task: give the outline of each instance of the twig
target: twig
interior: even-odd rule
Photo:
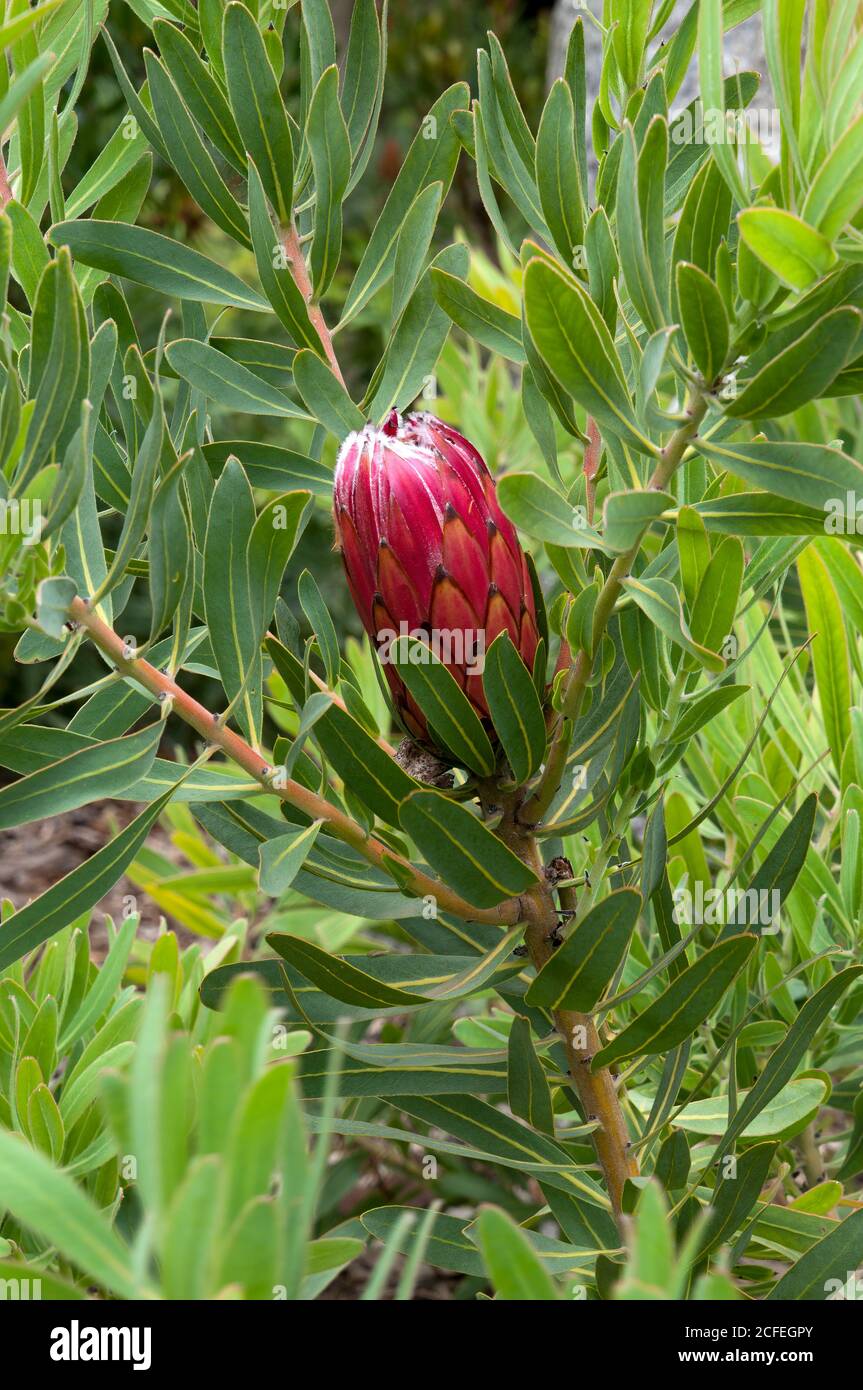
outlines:
[[[89,608],[83,598],[74,598],[68,609],[70,620],[86,631],[94,643],[124,675],[132,678],[160,702],[171,701],[171,708],[206,741],[217,746],[263,788],[307,814],[313,820],[322,820],[333,834],[356,849],[368,862],[384,870],[388,861],[409,876],[413,892],[419,897],[433,897],[441,910],[452,913],[463,920],[513,925],[522,919],[521,900],[512,899],[495,908],[485,909],[475,908],[444,884],[421,871],[381,841],[370,835],[346,813],[292,779],[276,786],[272,782],[273,770],[261,755],[226,724],[180,688],[174,680],[141,658],[129,654],[121,637]]]

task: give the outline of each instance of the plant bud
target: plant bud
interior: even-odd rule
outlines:
[[[409,634],[420,636],[449,670],[482,718],[489,716],[482,685],[483,657],[492,640],[506,630],[530,671],[538,642],[534,597],[526,562],[513,525],[500,510],[492,477],[481,455],[456,429],[426,413],[414,413],[402,418],[394,410],[380,429],[370,425],[346,438],[339,452],[334,483],[334,513],[337,541],[356,608],[378,651],[398,711],[409,734],[422,742],[431,742],[426,720],[404,685],[387,652],[394,639]]]

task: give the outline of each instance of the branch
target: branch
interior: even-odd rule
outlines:
[[[80,597],[74,599],[68,609],[70,620],[85,631],[100,651],[109,658],[123,675],[131,678],[162,703],[170,699],[172,709],[208,743],[218,747],[266,791],[277,796],[315,820],[323,820],[331,833],[354,848],[371,864],[386,871],[386,860],[397,866],[410,878],[412,890],[418,898],[432,896],[440,909],[465,920],[513,926],[522,918],[521,900],[512,899],[495,908],[485,909],[475,908],[441,882],[426,874],[374,836],[368,835],[358,823],[330,802],[291,779],[276,788],[272,783],[272,768],[245,740],[178,686],[176,682],[142,658],[126,655],[127,649],[122,639]]]
[[[623,586],[638,555],[647,526],[645,526],[630,550],[616,558],[597,600],[592,630],[592,655],[580,649],[564,686],[561,702],[561,710],[543,773],[538,786],[519,811],[519,818],[525,826],[535,826],[547,812],[561,783],[570,746],[572,723],[578,716],[586,689],[592,673],[594,658]],[[664,491],[673,476],[707,409],[707,398],[699,392],[687,406],[688,419],[675,433],[662,453],[647,487],[651,490]]]
[[[320,305],[314,301],[312,285],[294,223],[282,229],[282,237],[285,254],[294,280],[307,305],[310,320],[318,333],[333,372],[342,386],[346,384],[335,351],[330,331],[326,323]]]

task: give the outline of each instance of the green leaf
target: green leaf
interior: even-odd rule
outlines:
[[[823,535],[825,527],[824,513],[797,502],[792,502],[766,493],[748,492],[734,494],[695,504],[693,510],[702,518],[707,530],[738,536],[798,536]]]
[[[264,842],[260,849],[260,886],[264,893],[279,897],[293,882],[315,840],[324,821],[318,819],[308,826],[287,832],[283,835]]]
[[[584,217],[583,194],[575,146],[575,112],[570,88],[562,78],[558,78],[551,87],[541,118],[536,141],[536,184],[544,217],[564,264],[571,267],[584,239]]]
[[[283,494],[269,501],[258,516],[249,538],[247,553],[251,606],[254,612],[258,639],[263,640],[279,594],[285,569],[310,517],[311,494],[305,490]]]
[[[841,601],[823,557],[810,546],[796,561],[809,629],[812,636],[812,659],[824,728],[837,775],[841,770],[843,756],[850,738],[850,709],[852,701],[851,664]]]
[[[593,1057],[592,1066],[594,1071],[634,1055],[653,1055],[666,1052],[691,1035],[717,1005],[733,980],[746,963],[757,943],[755,936],[744,934],[718,943],[709,949],[675,978],[666,990]]]
[[[800,503],[809,508],[821,509],[825,515],[825,530],[843,535],[846,529],[854,534],[855,516],[846,517],[846,497],[863,497],[863,464],[841,450],[818,444],[793,441],[744,441],[721,445],[696,439],[693,446],[717,467],[726,469],[746,482],[794,503]]]
[[[486,653],[483,674],[483,689],[493,725],[510,765],[514,780],[520,784],[526,782],[540,766],[545,752],[546,736],[545,720],[532,678],[507,633],[503,632],[496,637]]]
[[[417,638],[399,636],[393,632],[381,657],[392,663],[442,743],[462,765],[482,776],[490,776],[494,769],[495,761],[493,749],[481,722],[470,701],[446,666],[426,643]]]
[[[747,1139],[778,1137],[799,1132],[811,1116],[818,1111],[826,1096],[826,1086],[822,1077],[804,1077],[792,1081],[785,1086],[754,1115],[748,1118],[741,1135]],[[724,1095],[689,1103],[675,1117],[674,1123],[685,1131],[701,1135],[715,1135],[727,1128],[729,1111],[728,1097]],[[745,1103],[749,1092],[738,1092],[738,1102]]]
[[[363,799],[368,807],[391,825],[399,826],[399,804],[418,785],[348,712],[332,701],[331,708],[314,724],[314,736],[329,762],[345,783]],[[285,681],[298,707],[303,707],[305,682],[302,664],[283,646],[273,638],[268,638],[266,646],[277,670]]]
[[[453,322],[484,346],[514,362],[524,364],[525,356],[521,334],[521,324],[518,318],[477,293],[461,279],[433,266],[430,273],[437,301]]]
[[[572,1009],[590,1013],[611,981],[625,953],[642,907],[641,895],[633,889],[624,888],[615,891],[592,908],[545,964],[527,991],[526,1002],[549,1010]]]
[[[0,1130],[0,1183],[4,1196],[4,1205],[14,1218],[59,1251],[91,1280],[121,1298],[129,1299],[138,1296],[129,1252],[112,1228],[108,1219],[91,1198],[71,1177],[54,1167],[48,1159],[10,1133]]]
[[[805,289],[826,274],[836,262],[836,254],[828,239],[794,214],[783,209],[766,207],[747,208],[738,215],[738,224],[743,241],[758,259],[784,284],[794,290]]]
[[[550,370],[567,392],[597,420],[598,424],[641,453],[656,454],[656,448],[639,429],[619,359],[610,333],[592,301],[577,282],[562,274],[549,262],[538,257],[530,261],[525,272],[524,287],[527,326],[537,350]]]
[[[194,46],[185,33],[174,24],[157,18],[153,25],[153,32],[158,41],[162,60],[192,114],[221,155],[241,174],[246,173],[246,156],[243,144],[229,106],[211,69],[198,55]]]
[[[610,494],[604,503],[602,534],[606,549],[616,553],[626,552],[636,545],[645,530],[667,510],[675,507],[675,498],[667,493],[650,489],[637,490]]]
[[[229,701],[239,700],[235,713],[247,737],[257,738],[261,715],[261,662],[248,574],[247,549],[256,518],[251,490],[242,469],[236,460],[229,460],[214,489],[210,505],[204,549],[203,591],[206,618],[217,669]]]
[[[529,1301],[555,1301],[558,1296],[550,1276],[543,1268],[522,1230],[503,1212],[495,1208],[486,1208],[480,1213],[477,1225],[478,1241],[484,1261],[497,1295],[504,1300]]]
[[[383,53],[375,0],[356,0],[352,8],[351,24],[342,89],[342,102],[353,152],[357,156],[364,145],[370,145],[373,139],[379,95]]]
[[[338,683],[340,667],[340,655],[338,637],[333,622],[315,579],[309,570],[304,570],[298,579],[298,596],[305,615],[315,635],[324,663],[327,681],[332,688]]]
[[[229,100],[245,150],[257,168],[268,197],[282,226],[287,227],[291,224],[293,208],[293,148],[288,121],[278,84],[256,21],[249,9],[241,3],[230,3],[224,12],[223,53]]]
[[[708,1221],[699,1243],[699,1256],[703,1256],[718,1245],[729,1242],[734,1232],[742,1226],[759,1200],[776,1148],[774,1143],[766,1142],[750,1146],[739,1156],[733,1175],[724,1176],[717,1182],[711,1201]]]
[[[323,72],[313,94],[308,114],[306,134],[315,176],[315,199],[314,232],[310,259],[315,296],[318,300],[328,289],[337,268],[342,244],[342,203],[350,174],[351,158],[350,140],[339,102],[339,75],[337,66],[332,65]]]
[[[332,470],[319,461],[273,444],[261,443],[255,440],[232,440],[228,439],[203,445],[202,454],[213,475],[218,476],[230,456],[234,456],[240,461],[253,487],[260,487],[279,492],[296,489],[309,490],[314,496],[330,499],[332,494]]]
[[[296,406],[287,395],[241,364],[209,344],[190,338],[179,338],[168,344],[165,355],[172,369],[196,390],[201,392],[221,408],[253,415],[276,416],[286,418],[306,418],[305,413]]]
[[[554,1121],[551,1095],[543,1066],[537,1056],[531,1036],[530,1022],[527,1018],[516,1016],[513,1020],[508,1043],[507,1074],[507,1094],[509,1106],[512,1113],[543,1133],[554,1135]]]
[[[724,670],[724,661],[719,655],[695,641],[684,620],[679,592],[670,581],[662,578],[631,578],[623,582],[626,591],[645,614],[668,638],[693,656],[709,670],[717,672]]]
[[[818,801],[817,794],[812,792],[802,803],[788,825],[784,829],[752,878],[746,889],[747,899],[750,892],[757,894],[760,904],[762,894],[777,894],[779,903],[785,904],[804,864],[811,841]]]
[[[705,109],[709,112],[725,112],[726,106],[723,73],[723,0],[701,0],[698,9],[698,36],[700,93]],[[738,206],[745,207],[749,203],[737,163],[735,147],[725,138],[710,143],[711,153]]]
[[[498,497],[503,510],[519,529],[536,538],[560,547],[577,547],[606,552],[604,538],[587,522],[585,508],[573,508],[564,497],[536,474],[511,472],[504,475],[498,484]]]
[[[310,413],[340,441],[351,431],[362,429],[365,422],[363,415],[351,400],[345,388],[318,354],[309,349],[304,349],[297,354],[294,365],[295,384]]]
[[[782,351],[772,356],[725,407],[725,413],[731,417],[751,419],[779,417],[823,396],[846,363],[857,342],[863,320],[860,311],[846,306],[827,313]]]
[[[60,222],[51,228],[50,235],[54,245],[67,245],[77,261],[128,279],[163,294],[185,299],[258,311],[270,309],[268,303],[234,274],[198,252],[158,233],[122,222],[90,220]]]
[[[12,269],[31,306],[35,304],[38,286],[43,273],[51,258],[39,227],[27,209],[13,199],[7,205],[5,211],[12,228]]]
[[[725,1153],[778,1094],[787,1086],[818,1029],[841,996],[863,973],[863,966],[853,966],[841,971],[834,976],[804,1003],[791,1025],[784,1039],[770,1056],[756,1083],[741,1101],[716,1150],[715,1159]]]
[[[160,721],[129,736],[86,747],[23,778],[0,790],[0,829],[7,829],[71,810],[88,802],[117,795],[146,775],[153,762],[164,725]]]
[[[436,960],[429,956],[417,958],[426,968],[416,982],[419,988],[412,989],[395,986],[371,973],[371,961],[367,970],[345,959],[331,955],[309,941],[282,933],[272,933],[266,938],[277,954],[290,963],[319,989],[332,998],[354,1006],[401,1009],[416,1007],[435,999],[452,999],[475,992],[502,968],[510,956],[520,929],[516,927],[501,936],[497,944],[481,958],[472,957],[466,966],[460,965],[463,958],[455,957],[456,969],[435,973]]]
[[[400,230],[417,194],[429,184],[440,181],[444,196],[451,183],[459,154],[459,140],[449,121],[453,112],[468,105],[469,93],[466,83],[456,83],[441,95],[430,110],[410,148],[368,242],[347,296],[339,327],[343,327],[386,282],[392,273]],[[429,132],[434,132],[432,138],[427,138]]]
[[[150,640],[154,640],[169,624],[179,605],[188,580],[188,569],[191,557],[191,540],[186,512],[180,489],[183,463],[179,461],[163,479],[154,497],[149,521],[150,541],[148,562],[151,611]]]
[[[427,383],[427,379],[433,371],[450,329],[449,318],[436,302],[431,275],[438,269],[467,273],[468,249],[458,242],[440,252],[429,271],[423,274],[402,315],[387,348],[383,361],[376,370],[369,389],[375,392],[367,411],[373,419],[382,420],[392,407],[403,411]]]
[[[720,542],[713,554],[701,580],[691,611],[690,630],[696,642],[711,651],[721,651],[732,632],[741,588],[745,558],[742,545],[736,537],[728,536]]]
[[[517,896],[536,885],[536,876],[470,810],[436,791],[415,791],[404,800],[400,812],[402,827],[414,840],[432,867],[467,901],[478,907],[492,907],[508,898]]]
[[[832,1292],[845,1285],[863,1258],[863,1210],[857,1209],[837,1223],[836,1227],[804,1253],[792,1267],[775,1285],[767,1296],[768,1300],[825,1301]]]
[[[6,920],[0,928],[0,971],[12,964],[96,905],[119,879],[144,843],[151,828],[173,794],[173,786],[143,811],[111,841],[49,889]]]
[[[464,1220],[439,1212],[435,1216],[435,1223],[425,1251],[425,1260],[434,1267],[476,1277],[484,1276],[485,1270],[481,1255],[464,1233],[466,1224]],[[409,1254],[417,1237],[413,1228],[405,1229],[402,1223],[404,1215],[410,1208],[395,1206],[382,1206],[362,1213],[361,1221],[372,1236],[387,1243],[395,1240],[398,1249],[405,1255]]]
[[[251,247],[246,220],[240,207],[218,170],[183,99],[182,88],[179,92],[159,60],[147,49],[145,56],[148,79],[155,114],[166,148],[170,154],[173,165],[191,195],[206,215],[242,246]]]
[[[697,266],[682,260],[676,267],[677,297],[683,330],[691,355],[707,383],[717,380],[728,355],[730,336],[728,316],[721,295],[713,280]]]
[[[415,198],[404,220],[396,245],[393,269],[393,286],[391,312],[391,324],[396,324],[411,297],[419,279],[431,242],[441,205],[442,187],[441,183],[433,183],[426,186]]]
[[[802,218],[813,226],[828,240],[833,241],[855,217],[863,202],[863,115],[858,115],[824,159],[811,181],[801,211]]]

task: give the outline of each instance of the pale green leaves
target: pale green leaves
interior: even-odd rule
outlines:
[[[780,208],[756,207],[747,209],[738,215],[740,234],[747,246],[782,283],[794,290],[805,289],[823,276],[835,264],[837,256],[829,240],[821,233],[791,212]]]

